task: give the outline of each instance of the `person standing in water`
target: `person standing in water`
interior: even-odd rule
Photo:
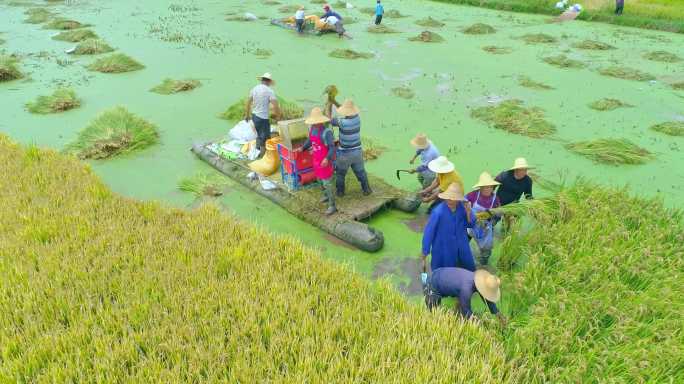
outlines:
[[[622,15],[624,7],[624,0],[616,0],[616,4],[615,15],[620,16]]]
[[[384,8],[382,4],[381,5],[381,0],[377,0],[377,2],[375,10],[375,25],[380,25],[384,14]]]
[[[299,6],[299,7],[295,14],[295,19],[297,31],[298,33],[302,34],[304,29],[305,15],[304,8],[303,6]]]

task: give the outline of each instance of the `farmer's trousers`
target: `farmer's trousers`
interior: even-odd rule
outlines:
[[[336,168],[336,189],[338,195],[343,195],[345,191],[345,178],[349,168],[351,167],[364,192],[369,193],[370,189],[367,174],[365,170],[362,149],[358,148],[359,149],[347,150],[338,150],[335,164]]]
[[[304,19],[297,19],[296,22],[297,32],[302,33],[304,29]]]
[[[376,15],[375,21],[375,25],[380,25],[383,17],[382,15]]]
[[[263,119],[253,114],[252,116],[252,120],[254,124],[257,135],[257,141],[256,139],[257,148],[261,151],[265,151],[265,143],[270,137],[271,133],[270,120],[268,119]]]
[[[622,15],[624,7],[624,4],[619,4],[615,6],[617,7],[616,8],[615,13],[617,15]]]

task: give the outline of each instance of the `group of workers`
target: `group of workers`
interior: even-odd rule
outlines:
[[[322,28],[324,25],[328,26],[336,32],[341,39],[344,36],[349,37],[346,33],[343,18],[340,14],[334,11],[328,3],[323,5],[324,14],[320,18],[314,17],[314,24],[318,24],[318,28]],[[304,33],[305,24],[307,17],[305,14],[305,8],[301,5],[295,13],[294,17],[296,29],[299,34]],[[374,21],[375,25],[380,25],[384,14],[384,8],[380,0],[376,0],[376,5],[374,13]]]

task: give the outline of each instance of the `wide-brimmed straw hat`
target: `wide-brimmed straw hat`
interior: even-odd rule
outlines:
[[[442,174],[452,172],[455,168],[454,164],[449,161],[445,156],[441,156],[433,160],[428,163],[428,169],[433,172]]]
[[[439,198],[444,200],[461,201],[465,200],[464,196],[463,191],[459,184],[453,183],[449,185],[446,191],[438,194]]]
[[[489,173],[485,171],[484,173],[483,171],[479,177],[479,180],[477,184],[473,186],[473,190],[481,187],[492,186],[496,186],[501,184],[495,180]]]
[[[261,80],[265,79],[270,81],[274,81],[273,80],[271,73],[267,72],[262,75],[257,77],[257,79]]]
[[[487,271],[483,269],[478,269],[474,274],[474,278],[475,286],[479,293],[487,300],[491,302],[497,302],[500,298],[500,279],[494,275]]]
[[[509,169],[511,170],[522,169],[532,169],[535,167],[531,167],[528,163],[526,159],[521,157],[522,158],[519,158],[515,159],[513,167]]]
[[[417,149],[425,149],[430,146],[430,142],[425,134],[419,133],[410,142],[411,145]]]
[[[318,107],[314,107],[311,111],[309,116],[306,118],[305,123],[309,125],[320,124],[326,123],[330,121],[330,118],[329,118],[323,114],[322,110]]]
[[[343,116],[353,116],[359,114],[359,110],[351,99],[346,99],[338,109],[337,107],[337,113]]]

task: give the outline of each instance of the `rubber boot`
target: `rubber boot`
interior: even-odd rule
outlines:
[[[327,217],[337,212],[335,201],[335,197],[334,197],[332,184],[329,180],[325,185],[324,183],[325,189],[326,200],[328,203],[328,208],[325,213]]]

